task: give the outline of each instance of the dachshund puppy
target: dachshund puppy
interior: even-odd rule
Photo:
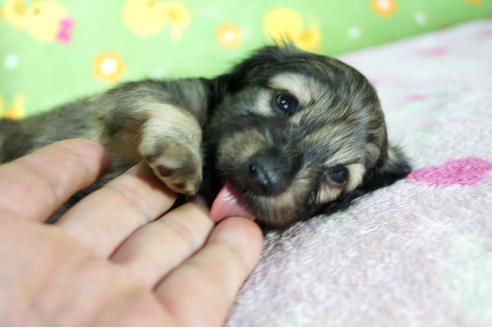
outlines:
[[[304,52],[291,45],[263,47],[229,72],[213,79],[197,78],[170,80],[147,80],[125,83],[100,95],[65,105],[51,111],[19,121],[0,120],[0,162],[6,162],[53,142],[68,138],[86,138],[99,141],[110,151],[113,161],[112,171],[97,184],[76,194],[53,216],[54,220],[78,200],[142,159],[146,161],[157,177],[172,191],[189,196],[201,193],[210,200],[212,218],[217,221],[228,216],[239,215],[254,218],[263,226],[284,227],[296,221],[346,208],[353,199],[363,194],[392,183],[406,176],[411,168],[400,150],[388,142],[384,116],[375,90],[361,73],[336,59]]]

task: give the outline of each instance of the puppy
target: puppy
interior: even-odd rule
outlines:
[[[389,185],[409,174],[410,166],[400,150],[388,142],[384,116],[375,90],[361,73],[336,59],[304,52],[291,45],[263,47],[230,72],[213,79],[198,78],[171,80],[147,80],[125,83],[100,95],[65,105],[51,111],[19,121],[0,120],[0,162],[9,161],[50,143],[67,138],[89,138],[100,142],[110,151],[113,161],[112,171],[101,181],[71,198],[52,218],[55,219],[81,198],[142,159],[166,186],[177,193],[190,196],[199,192],[209,198],[212,218],[217,221],[228,216],[238,215],[252,217],[265,226],[284,227],[296,221],[346,208],[354,198],[381,187]]]

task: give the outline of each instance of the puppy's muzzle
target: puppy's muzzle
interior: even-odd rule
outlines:
[[[254,155],[247,163],[247,179],[245,179],[245,188],[258,195],[271,196],[281,193],[287,189],[295,175],[298,165],[297,161],[282,153],[280,150],[272,149],[270,151]]]

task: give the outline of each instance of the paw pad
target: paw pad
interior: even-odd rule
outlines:
[[[160,176],[164,177],[168,177],[172,175],[175,170],[171,169],[161,165],[157,165],[159,166],[157,168],[160,175]]]
[[[190,148],[186,146],[173,141],[164,141],[160,143],[153,142],[148,145],[141,145],[140,149],[141,153],[158,178],[169,188],[175,192],[188,195],[195,194],[199,188],[202,177],[202,168],[200,156]]]

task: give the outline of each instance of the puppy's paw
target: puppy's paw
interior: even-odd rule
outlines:
[[[146,160],[148,164],[156,175],[166,184],[166,186],[175,192],[188,195],[192,195],[196,193],[200,186],[202,178],[202,162],[199,154],[188,146],[172,140],[156,143],[148,143],[142,142],[139,148],[141,154]]]

